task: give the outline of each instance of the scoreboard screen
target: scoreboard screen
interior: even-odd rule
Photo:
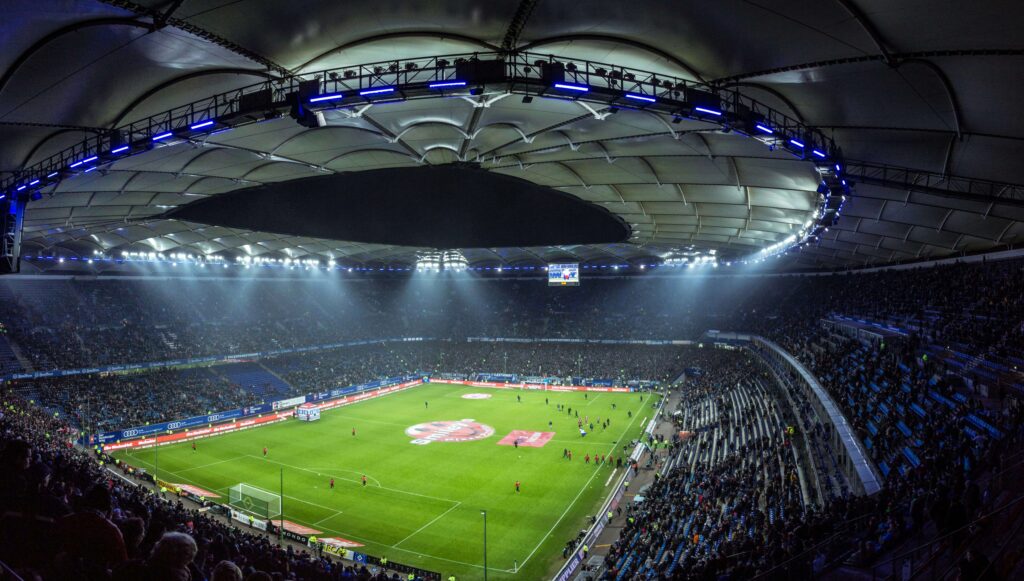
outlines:
[[[548,267],[548,280],[549,286],[579,286],[579,264],[550,264]]]

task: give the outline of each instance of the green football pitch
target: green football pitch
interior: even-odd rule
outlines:
[[[158,459],[161,480],[196,486],[217,493],[226,504],[231,486],[244,483],[277,493],[283,484],[282,510],[285,519],[322,532],[316,536],[342,538],[365,545],[354,550],[464,579],[483,577],[483,514],[486,510],[488,577],[495,579],[538,580],[558,570],[564,543],[585,527],[610,490],[614,468],[584,463],[585,454],[621,455],[624,445],[640,436],[658,395],[630,393],[562,393],[428,384],[324,412],[319,422],[288,421],[196,441],[196,452],[187,442],[155,449],[115,453],[116,458],[152,472]],[[498,443],[514,430],[555,433],[542,447],[502,445]],[[424,428],[414,437],[406,430],[422,423],[471,420],[483,426],[468,430],[440,423]],[[595,429],[580,437],[575,411],[595,422]],[[606,430],[596,423],[596,418],[612,420]],[[574,415],[556,409],[556,403],[571,407]],[[574,453],[571,461],[562,457],[566,447]],[[440,441],[445,437],[469,437],[462,441]],[[514,492],[515,481],[521,481],[521,493]],[[490,396],[478,399],[462,397],[474,394]],[[328,488],[333,476],[336,488]]]

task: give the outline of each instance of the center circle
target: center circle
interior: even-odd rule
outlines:
[[[423,445],[435,442],[462,442],[480,440],[489,437],[495,433],[495,428],[469,419],[450,421],[436,421],[418,424],[407,428],[405,433],[414,439],[411,443]]]

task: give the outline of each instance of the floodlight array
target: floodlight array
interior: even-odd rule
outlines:
[[[835,197],[850,195],[850,187],[842,171],[843,159],[839,148],[824,133],[731,89],[726,89],[658,73],[569,58],[525,52],[495,52],[423,57],[348,67],[260,83],[200,100],[89,138],[29,168],[25,168],[0,183],[0,199],[27,201],[48,193],[61,181],[100,170],[126,157],[189,141],[201,140],[233,128],[290,115],[304,125],[322,123],[325,110],[412,99],[478,95],[485,90],[524,93],[524,99],[534,97],[577,100],[605,106],[609,112],[634,109],[661,115],[676,122],[685,118],[720,126],[722,130],[744,135],[814,164],[823,179],[814,222],[794,237],[788,237],[743,260],[762,260],[819,240],[822,233],[839,218],[843,204],[834,202]],[[423,268],[470,270],[463,260],[441,256],[423,262]],[[316,267],[300,263],[286,266]]]

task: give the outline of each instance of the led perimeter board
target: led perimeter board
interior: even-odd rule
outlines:
[[[579,264],[550,264],[548,267],[548,282],[549,286],[579,286]]]

